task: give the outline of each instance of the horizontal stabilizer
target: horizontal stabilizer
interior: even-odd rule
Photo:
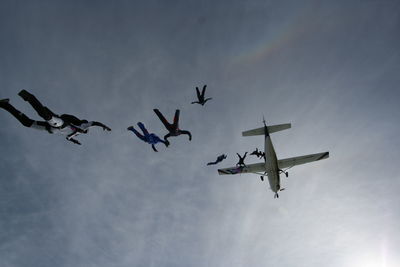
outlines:
[[[280,131],[291,128],[291,124],[289,123],[285,124],[281,124],[277,125],[267,126],[268,130],[268,133],[272,133]],[[249,136],[264,135],[265,133],[265,127],[261,127],[259,128],[250,130],[242,132],[242,136]]]

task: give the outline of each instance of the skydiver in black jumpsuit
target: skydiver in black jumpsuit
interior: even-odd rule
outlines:
[[[46,121],[38,121],[32,120],[9,103],[9,99],[4,99],[0,100],[0,107],[12,114],[20,123],[26,127],[32,128],[40,130],[45,130],[50,133],[59,133],[67,136],[66,139],[76,144],[81,144],[72,137],[82,133],[86,134],[88,132],[88,128],[94,126],[98,126],[103,128],[103,130],[111,131],[110,128],[100,122],[94,121],[81,120],[74,116],[67,114],[63,114],[59,116],[55,114],[45,106],[44,107],[34,95],[25,90],[22,90],[17,94],[22,98],[29,103],[35,109],[39,116],[43,118]]]
[[[215,165],[220,162],[227,158],[227,155],[223,154],[219,156],[218,156],[216,161],[207,163],[207,165]]]
[[[179,129],[179,118],[180,110],[176,110],[173,123],[171,124],[167,121],[163,115],[158,109],[154,109],[154,111],[164,125],[165,127],[169,132],[168,134],[164,136],[164,140],[167,141],[169,141],[167,139],[172,136],[178,136],[182,134],[185,134],[189,136],[189,141],[191,141],[192,137],[191,133],[188,131]]]
[[[240,156],[241,155],[237,153],[237,154],[239,158],[239,160],[237,164],[236,165],[236,166],[245,167],[246,167],[246,163],[245,165],[244,160],[245,159],[248,152],[244,152],[246,153],[242,156],[244,157]]]
[[[204,85],[201,94],[198,87],[196,87],[196,90],[198,101],[195,101],[190,104],[194,104],[196,103],[201,105],[204,106],[204,105],[207,101],[213,99],[211,98],[206,98],[205,100],[205,93],[207,85]]]

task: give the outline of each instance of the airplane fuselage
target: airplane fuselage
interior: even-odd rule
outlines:
[[[267,172],[270,189],[275,193],[277,193],[280,189],[280,178],[278,164],[276,153],[271,140],[267,127],[265,127],[265,169],[268,170]]]

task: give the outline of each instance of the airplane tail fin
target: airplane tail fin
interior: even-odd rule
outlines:
[[[272,133],[280,131],[291,128],[291,124],[289,123],[285,124],[281,124],[277,125],[267,126],[268,132],[268,133]],[[242,136],[249,136],[264,135],[265,133],[265,127],[262,127],[258,128],[242,132]]]

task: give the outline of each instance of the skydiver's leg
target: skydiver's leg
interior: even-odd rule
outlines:
[[[204,99],[204,97],[207,85],[204,85],[202,90],[202,94],[201,94]]]
[[[198,87],[196,87],[196,90],[197,98],[200,99],[201,95]]]
[[[180,111],[178,108],[175,113],[173,124],[174,129],[178,128],[179,120]]]
[[[189,141],[193,140],[192,139],[192,136],[190,132],[189,131],[181,130],[178,132],[181,134],[185,134],[189,136]]]
[[[239,153],[236,153],[239,159],[238,163],[235,165],[240,165],[241,159],[241,157]]]
[[[25,90],[22,90],[17,94],[26,101],[30,103],[33,108],[35,109],[39,116],[40,116],[47,121],[51,120],[54,115],[55,117],[55,114],[46,107],[42,105],[36,97]]]
[[[96,121],[93,121],[89,122],[86,120],[82,120],[83,124],[91,124],[93,126],[97,126],[103,128],[103,130],[111,131],[111,128],[110,128],[104,124],[100,122]],[[84,127],[86,126],[81,126]]]
[[[27,127],[31,127],[34,122],[35,121],[29,118],[24,114],[11,105],[8,101],[4,100],[3,99],[0,103],[0,107],[7,111],[12,115],[23,125]]]
[[[153,109],[156,114],[159,118],[166,128],[167,129],[169,130],[171,127],[171,126],[162,114],[158,109]]]
[[[147,142],[146,141],[146,140],[143,135],[142,135],[135,129],[131,126],[132,127],[128,127],[128,130],[132,131],[137,137],[143,141]]]
[[[140,122],[137,124],[144,134],[145,136],[149,135],[149,133],[145,127],[143,123]]]

